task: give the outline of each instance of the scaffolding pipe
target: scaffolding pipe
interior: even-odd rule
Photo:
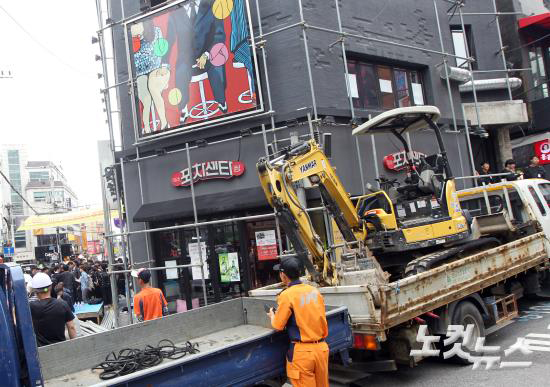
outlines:
[[[197,240],[197,246],[198,250],[201,269],[201,277],[203,292],[204,301],[204,305],[207,306],[208,304],[206,289],[205,277],[204,268],[204,262],[202,254],[202,242],[200,234],[199,226],[196,226],[195,228]],[[191,162],[189,147],[187,142],[186,147],[186,154],[188,167],[190,175],[190,181],[191,195],[193,207],[193,211],[195,223],[198,223],[198,218],[195,197],[194,185],[193,176],[193,170]]]
[[[314,117],[316,120],[318,119],[317,108],[315,93],[312,74],[309,52],[308,41],[306,29],[307,29],[307,25],[304,18],[302,0],[298,0],[299,11],[302,28],[302,34],[303,40],[306,59],[306,64],[310,87],[311,96],[313,108]]]
[[[478,104],[476,88],[474,80],[474,75],[472,65],[470,61],[467,61],[468,69],[470,73],[470,77],[472,85],[472,93],[473,93],[475,112],[476,110],[477,124],[478,128],[481,128],[481,124],[479,108],[479,104]],[[459,4],[459,15],[461,23],[461,28],[464,34],[465,32],[465,28],[463,16],[462,11],[463,4]],[[470,52],[469,48],[467,44],[465,44],[466,55],[470,58]],[[466,116],[463,117],[466,119]],[[473,162],[472,166],[473,168]]]
[[[330,33],[339,35],[343,37],[351,37],[355,38],[374,42],[382,44],[386,44],[404,48],[418,50],[423,52],[452,57],[466,61],[470,62],[475,60],[469,57],[464,57],[457,55],[430,49],[419,47],[414,46],[406,44],[388,41],[356,34],[347,32],[341,32],[328,28],[310,25],[306,23],[303,28],[309,28],[315,30],[322,31]]]
[[[115,160],[115,144],[113,130],[111,103],[110,98],[109,73],[106,60],[106,52],[103,31],[97,33],[101,59],[104,84],[104,88],[102,91],[104,98],[105,109],[107,114],[107,120],[109,136],[109,144],[113,160]],[[112,299],[114,311],[114,322],[116,328],[118,325],[118,292],[116,282],[110,278],[110,283]],[[110,223],[110,209],[105,196],[106,194],[104,186],[102,190],[104,214],[105,230],[111,232]],[[103,24],[101,0],[96,0],[96,9],[99,28],[103,29]],[[126,278],[125,283],[125,292],[131,323],[133,320],[129,299],[128,282]],[[109,251],[109,268],[112,269],[114,248],[113,250],[110,239],[108,245]],[[120,198],[118,185],[115,177],[115,183],[116,193],[120,207]],[[122,212],[119,209],[119,216],[122,216]],[[100,176],[103,176],[103,171],[101,171]],[[101,182],[103,186],[103,177]]]
[[[102,197],[104,212],[104,228],[105,226],[104,244],[108,251],[108,266],[111,271],[113,267],[114,255],[114,251],[112,247],[111,239],[105,236],[106,235],[111,233],[110,210],[105,193],[106,192],[105,185],[103,177],[103,172],[101,169],[101,163],[99,166],[100,169]],[[112,303],[114,315],[114,319],[113,320],[115,329],[119,327],[118,309],[118,288],[116,283],[116,279],[112,276],[110,276],[110,283],[112,298]],[[104,209],[108,209],[107,211]]]
[[[183,264],[185,265],[167,266],[161,266],[157,267],[147,268],[147,270],[152,271],[157,271],[174,269],[187,268],[194,267],[198,267],[201,265],[199,264]],[[134,270],[129,269],[127,270],[114,270],[107,273],[107,274],[111,275],[116,274],[121,274],[130,273]]]
[[[345,48],[345,39],[343,36],[340,40],[341,44],[341,49],[343,61],[345,75],[345,79],[346,89],[348,97],[348,102],[350,106],[351,115],[352,123],[356,122],[355,121],[355,114],[353,102],[353,98],[351,94],[351,89],[349,77],[348,67],[347,56]],[[361,182],[361,191],[364,195],[366,193],[365,176],[364,177],[363,163],[358,136],[354,136],[354,140],[356,148],[360,176]],[[337,17],[338,27],[338,32],[343,33],[342,23],[339,8],[339,0],[335,0],[335,5]]]
[[[228,125],[247,120],[261,118],[269,115],[273,115],[275,111],[266,111],[266,112],[255,114],[254,115],[248,114],[244,116],[237,118],[225,120],[222,118],[218,119],[216,122],[211,124],[193,128],[181,127],[177,129],[173,129],[170,134],[163,133],[159,133],[154,135],[149,135],[147,139],[142,139],[140,138],[133,143],[132,146],[141,146],[159,141],[163,141],[169,138],[182,135],[182,133],[186,134],[198,132],[207,129],[215,127],[219,127],[221,125]]]
[[[127,252],[127,246],[130,240],[129,235],[130,230],[129,227],[128,222],[123,222],[123,215],[120,191],[120,187],[118,185],[118,180],[116,177],[116,169],[114,169],[115,173],[115,185],[118,201],[118,212],[121,228],[123,231],[126,230],[126,236],[122,236],[121,240],[121,244],[123,261],[123,266],[126,271],[128,268],[128,260],[127,253],[130,254],[130,247]],[[131,310],[130,294],[129,283],[129,279],[127,274],[125,274],[125,293],[130,323],[133,324],[133,316]],[[122,190],[126,192],[124,173],[123,159],[120,157],[121,171],[121,178],[123,185]]]
[[[495,14],[495,19],[499,44],[499,50],[502,60],[503,66],[503,70],[508,68],[506,61],[501,33],[500,23],[499,18],[499,14],[503,14],[497,12],[496,0],[492,0],[494,10]],[[511,102],[513,99],[510,82],[508,72],[505,72],[505,76],[508,91],[509,99]],[[520,14],[518,13],[512,13],[515,14]]]
[[[266,87],[266,91],[269,105],[269,110],[273,111],[271,92],[269,79],[269,75],[267,69],[267,61],[265,49],[265,44],[262,44],[260,47],[262,53],[263,69]],[[258,30],[260,34],[263,34],[263,29],[261,21],[260,9],[259,4],[259,0],[255,0],[257,14]],[[277,139],[275,131],[275,123],[274,114],[272,114],[270,118],[271,126],[273,133],[273,138],[275,150],[277,150]],[[250,7],[247,1],[247,7],[250,15]],[[278,226],[278,222],[277,220],[277,228]],[[253,31],[250,32],[253,34]],[[265,130],[265,128],[262,129]]]
[[[454,106],[454,101],[452,95],[449,74],[449,70],[447,65],[448,61],[446,55],[443,60],[443,64],[445,72],[445,76],[447,89],[451,110],[453,122],[453,126],[456,133],[458,130],[455,111]],[[436,20],[441,50],[445,51],[444,43],[443,41],[440,22],[436,0],[433,0],[433,3]]]
[[[144,201],[143,186],[142,179],[141,166],[139,160],[137,163],[138,173],[138,177],[140,193],[141,205],[144,205]],[[150,254],[149,235],[145,235],[145,240],[147,255],[147,259],[149,263],[151,260]],[[139,158],[139,147],[136,147],[136,154]],[[144,222],[143,222],[145,227],[147,227],[146,223]]]
[[[468,151],[471,168],[471,173],[474,174],[476,173],[473,155],[473,151],[472,147],[471,142],[469,127],[463,104],[461,104],[461,107],[464,124],[465,130],[465,134],[468,147]]]

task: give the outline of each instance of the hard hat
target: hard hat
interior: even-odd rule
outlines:
[[[47,274],[40,272],[36,273],[34,277],[32,278],[31,285],[33,289],[40,289],[48,287],[53,284],[50,278]]]

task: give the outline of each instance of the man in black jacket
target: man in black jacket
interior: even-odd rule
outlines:
[[[546,179],[546,172],[544,168],[540,165],[539,164],[539,159],[537,156],[533,156],[530,160],[530,164],[524,171],[524,178],[528,179],[533,178],[537,178]]]

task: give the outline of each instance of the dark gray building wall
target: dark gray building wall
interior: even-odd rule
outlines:
[[[340,1],[340,9],[344,31],[373,38],[440,51],[440,46],[433,2],[429,0],[406,2],[399,0],[389,0],[384,2],[357,0]],[[313,109],[301,27],[294,27],[265,37],[266,63],[260,63],[260,76],[267,108],[266,84],[262,70],[265,66],[269,74],[272,103],[276,121],[304,115],[304,110],[296,111],[303,107]],[[307,29],[307,34],[315,94],[320,114],[350,116],[340,44],[331,45],[338,39],[338,35],[329,32]],[[381,63],[388,63],[421,70],[424,79],[427,104],[436,104],[440,109],[444,118],[451,118],[450,102],[445,82],[439,78],[438,67],[444,60],[441,55],[350,37],[346,39],[346,48],[350,56]],[[493,54],[498,50],[496,29],[489,16],[465,16],[465,23],[471,26],[475,43],[475,52],[479,69],[490,69],[503,68],[499,57]],[[275,1],[260,1],[260,12],[264,34],[299,21],[298,0],[279,0]],[[304,0],[303,4],[304,18],[308,24],[333,29],[338,28],[334,1]],[[133,154],[135,139],[130,97],[125,85],[118,88],[122,117],[123,148]],[[192,134],[182,134],[167,141],[158,140],[155,146],[164,146],[235,131],[269,120],[252,120],[241,124],[224,125]],[[118,26],[113,30],[117,65],[117,83],[128,79],[125,42],[122,27]],[[449,21],[447,14],[448,2],[437,1],[445,51],[453,53],[450,31],[450,24],[461,24],[456,16]],[[464,12],[491,12],[492,1],[467,2]],[[139,13],[139,1],[124,0],[124,12],[126,17]],[[452,89],[455,111],[460,113],[460,96],[457,85],[453,84]],[[119,20],[121,16],[120,3],[115,1],[112,5],[112,20]],[[251,4],[255,34],[258,35],[257,13],[254,0]],[[367,117],[369,113],[375,114],[379,111],[357,111],[358,116]],[[153,145],[144,145],[141,150],[154,149]],[[485,73],[478,78],[495,77]]]
[[[440,50],[439,37],[432,0],[404,1],[345,0],[339,3],[344,31],[352,33],[433,50]],[[263,68],[268,71],[275,121],[279,124],[292,117],[303,118],[306,111],[312,111],[312,102],[301,27],[294,27],[265,37],[266,59],[264,64],[258,51],[260,77],[267,110],[269,105]],[[335,115],[341,123],[348,122],[351,115],[346,89],[343,58],[337,34],[307,28],[307,34],[315,95],[320,116]],[[388,63],[421,71],[424,80],[426,104],[435,104],[441,109],[444,123],[450,123],[451,107],[445,82],[439,76],[438,67],[443,61],[442,55],[355,38],[346,38],[346,50],[350,56],[378,63]],[[145,223],[131,221],[141,205],[188,197],[190,189],[172,187],[170,183],[171,174],[186,167],[185,152],[180,152],[140,161],[143,201],[140,192],[137,162],[125,163],[125,189],[129,226],[132,231],[144,228]],[[321,126],[320,131],[333,133],[333,163],[347,190],[354,195],[362,193],[358,164],[360,158],[367,182],[374,183],[376,164],[380,173],[392,176],[392,172],[384,171],[381,160],[388,154],[402,150],[397,141],[382,135],[375,136],[376,156],[372,150],[372,138],[366,135],[359,138],[361,156],[359,159],[349,125]],[[210,181],[197,184],[196,195],[259,186],[255,168],[256,159],[264,155],[262,136],[257,135],[241,139],[241,158],[246,163],[247,171],[244,176],[227,181]],[[238,133],[241,128],[257,128],[263,123],[270,125],[268,116],[190,133],[183,133],[140,146],[140,154],[145,155],[159,148],[174,149],[200,138],[217,139]],[[496,29],[490,17],[465,17],[466,24],[470,24],[475,37],[475,52],[480,69],[503,67],[495,54],[498,49]],[[260,10],[264,34],[299,21],[298,0],[261,1]],[[303,0],[305,22],[311,25],[334,29],[338,28],[334,1]],[[122,122],[123,151],[118,155],[133,158],[136,153],[131,102],[127,87],[122,85],[118,90]],[[464,134],[447,133],[444,138],[455,174],[470,174]],[[238,140],[191,150],[192,162],[227,159],[234,160],[237,154]],[[113,30],[116,64],[116,83],[129,80],[123,26],[116,26]],[[446,51],[453,53],[449,24],[458,24],[456,17],[450,21],[446,13],[449,3],[438,1],[441,31]],[[435,139],[427,134],[419,134],[412,137],[413,150],[429,153],[435,149]],[[140,235],[131,237],[132,251],[136,261],[145,261],[147,256],[145,239]],[[467,2],[464,12],[489,12],[493,9],[490,0]],[[139,10],[139,0],[124,0],[124,17],[137,14]],[[461,121],[460,96],[457,85],[453,83],[451,92],[457,117]],[[114,1],[111,5],[111,18],[118,21],[122,17],[120,2]],[[256,2],[250,1],[254,31],[258,35]],[[357,111],[356,115],[364,118],[378,111]],[[277,132],[277,138],[289,136],[290,129]],[[297,129],[303,133],[308,133],[307,126]]]

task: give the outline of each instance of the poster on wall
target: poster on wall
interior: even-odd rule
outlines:
[[[188,245],[189,253],[191,264],[200,265],[201,257],[199,254],[198,243],[189,243]],[[207,257],[206,242],[201,242],[201,251],[203,262],[203,266],[205,277],[204,279],[209,279],[209,274],[207,262]],[[192,266],[192,275],[193,279],[197,280],[198,279],[202,279],[201,270],[200,266]]]
[[[210,124],[214,121],[227,120],[233,117],[253,114],[263,110],[262,96],[257,75],[257,65],[247,0],[211,0],[187,1],[176,1],[169,6],[126,22],[127,43],[129,56],[129,69],[134,80],[134,106],[138,136],[143,137],[167,132],[177,129],[186,130]]]
[[[238,257],[238,253],[234,252],[230,253],[219,253],[220,276],[221,282],[236,282],[240,281],[239,262]]]
[[[267,230],[263,231],[259,231],[255,233],[257,250],[257,254],[258,260],[272,260],[277,259],[278,252],[277,247],[277,243],[275,230]]]
[[[168,269],[165,271],[166,279],[178,279],[178,269],[176,268],[174,269]],[[177,261],[175,260],[168,260],[170,261],[165,261],[165,267],[172,267],[177,266]]]
[[[550,164],[550,139],[544,139],[546,140],[539,141],[534,143],[534,145],[535,155],[539,158],[539,162],[541,165]]]

